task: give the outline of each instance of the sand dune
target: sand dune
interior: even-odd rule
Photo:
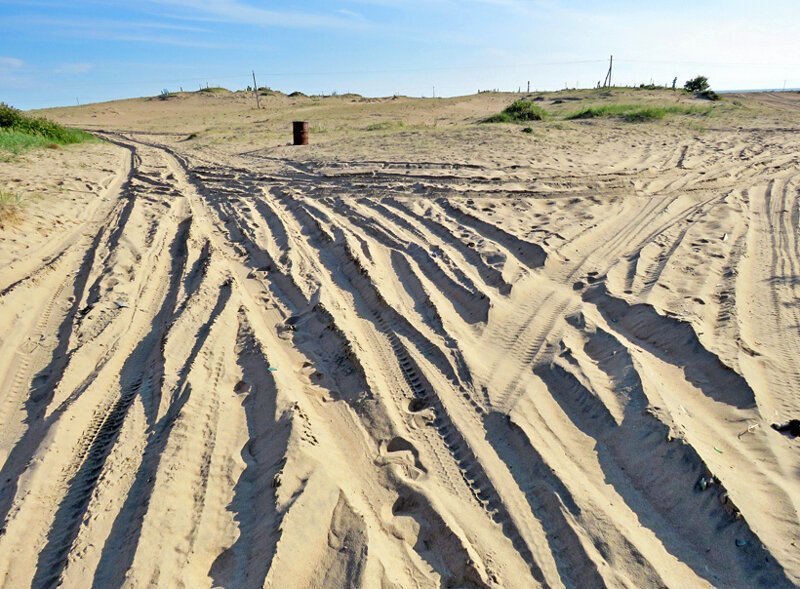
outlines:
[[[499,97],[466,100],[434,133],[406,131],[326,141],[301,153],[278,144],[260,148],[256,134],[197,147],[181,133],[198,124],[187,117],[158,133],[135,118],[157,103],[121,103],[113,117],[104,105],[61,112],[61,119],[96,123],[109,143],[0,164],[0,178],[43,193],[17,225],[1,230],[0,287],[0,586],[7,587],[726,587],[793,587],[800,583],[800,441],[770,427],[800,417],[800,144],[790,98],[755,96],[752,108],[774,109],[750,127],[728,118],[703,131],[687,125],[570,124],[534,141],[513,129],[458,126],[493,109]]]

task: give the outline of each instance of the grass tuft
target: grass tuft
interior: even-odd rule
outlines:
[[[659,106],[650,106],[630,104],[610,104],[608,105],[591,106],[566,114],[564,118],[568,120],[599,118],[619,118],[627,122],[643,122],[659,120],[670,114],[697,114],[704,115],[709,113],[710,109],[706,107],[696,107],[679,105]]]
[[[15,220],[19,215],[22,205],[22,198],[18,195],[4,190],[0,190],[0,226],[7,222]]]
[[[491,123],[506,123],[536,121],[543,120],[547,115],[546,111],[539,106],[530,101],[524,100],[516,100],[500,113],[487,118],[482,122]]]
[[[0,103],[0,150],[16,154],[35,148],[56,146],[80,143],[95,139],[92,135],[84,131],[65,127],[48,119],[31,117],[5,104]]]

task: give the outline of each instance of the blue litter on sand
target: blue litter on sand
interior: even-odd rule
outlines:
[[[270,372],[277,372],[277,368],[273,367],[269,367],[268,370]]]

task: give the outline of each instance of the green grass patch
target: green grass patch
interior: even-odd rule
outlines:
[[[93,135],[81,130],[69,128],[44,118],[32,117],[4,104],[0,103],[0,150],[15,154],[39,147],[51,147],[86,142],[94,139]]]
[[[34,135],[11,129],[0,128],[0,150],[13,154],[19,154],[26,151],[37,148],[41,148],[52,144],[52,142],[42,136]]]
[[[563,117],[568,120],[599,118],[618,118],[628,122],[643,122],[659,120],[668,115],[680,114],[689,115],[695,114],[704,115],[710,113],[710,108],[679,105],[656,105],[652,106],[632,104],[610,104],[587,107],[567,114]]]
[[[488,118],[482,122],[491,123],[507,123],[537,121],[543,120],[548,115],[544,109],[530,101],[526,100],[516,100],[501,112]]]

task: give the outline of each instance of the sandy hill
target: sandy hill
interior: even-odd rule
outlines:
[[[520,95],[492,94],[446,99],[264,96],[258,111],[251,93],[199,92],[46,111],[48,117],[96,131],[106,142],[33,152],[0,163],[0,189],[23,196],[26,204],[0,231],[0,587],[317,587],[782,588],[800,584],[800,442],[796,419],[800,419],[800,94],[731,95],[715,103],[661,90],[591,90],[526,96],[549,113],[544,121],[480,124]],[[310,121],[311,146],[290,147],[291,120]]]

